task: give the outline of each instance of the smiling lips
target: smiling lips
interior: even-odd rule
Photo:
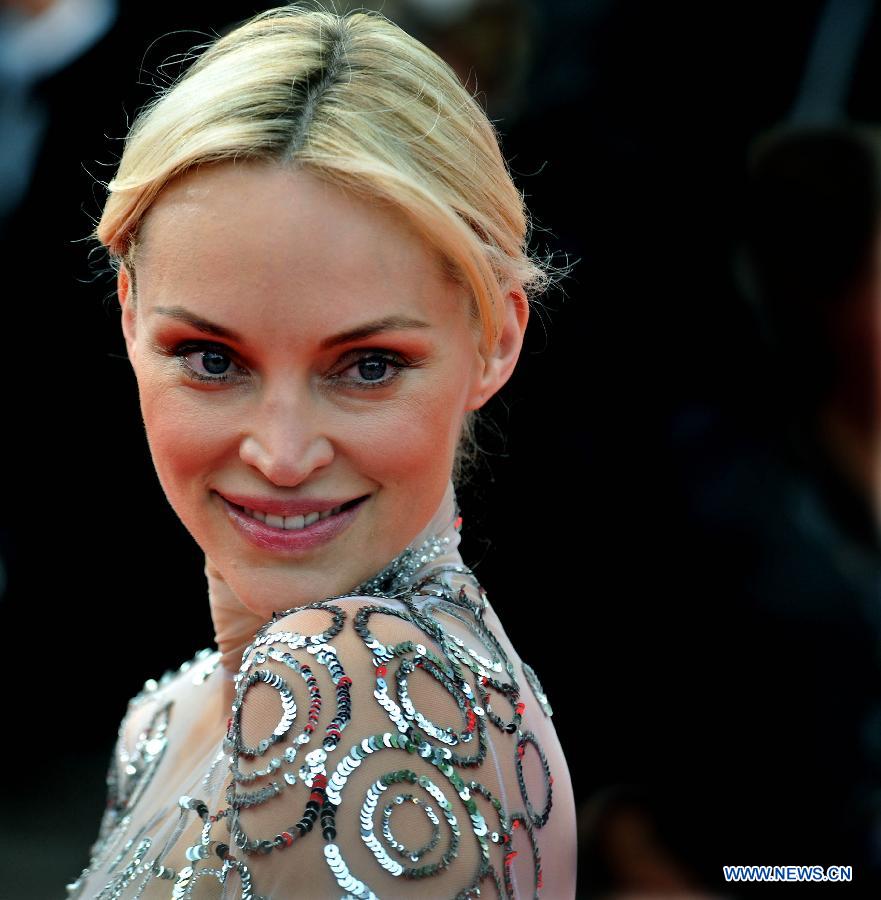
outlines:
[[[305,515],[282,516],[266,513],[262,511],[243,507],[245,513],[255,519],[273,527],[286,530],[300,530],[313,523],[327,518],[342,511],[342,504],[329,510],[319,512],[312,511]]]
[[[218,494],[224,502],[229,517],[239,532],[251,542],[262,549],[287,551],[309,549],[330,540],[347,527],[354,517],[366,496],[348,500],[328,500],[310,499],[291,501],[283,501],[244,495]]]

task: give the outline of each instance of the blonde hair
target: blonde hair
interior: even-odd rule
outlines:
[[[153,201],[171,180],[198,165],[227,160],[259,160],[304,167],[317,176],[371,200],[389,203],[438,251],[448,274],[469,289],[473,302],[471,311],[485,347],[493,347],[500,336],[507,291],[521,289],[529,301],[549,287],[557,270],[528,251],[531,224],[522,197],[511,178],[492,123],[446,62],[379,12],[355,9],[342,15],[298,3],[261,12],[207,46],[188,69],[141,110],[129,132],[115,177],[106,186],[109,194],[94,235],[109,252],[114,269],[122,262],[135,280],[138,230]],[[465,422],[465,444],[474,425]]]

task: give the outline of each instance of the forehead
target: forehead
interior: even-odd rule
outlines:
[[[215,163],[191,169],[168,184],[149,208],[139,231],[140,258],[150,251],[168,251],[186,244],[189,249],[208,250],[211,242],[221,245],[233,241],[244,249],[299,250],[291,238],[299,236],[312,247],[320,243],[333,243],[339,250],[340,263],[345,263],[345,252],[367,252],[380,263],[419,253],[423,262],[440,266],[437,254],[412,230],[403,213],[378,199],[362,197],[353,191],[327,181],[305,169],[297,170],[270,163],[249,161]]]
[[[397,303],[423,305],[441,301],[462,305],[461,288],[449,278],[439,254],[409,225],[402,212],[324,181],[312,173],[269,163],[227,163],[207,165],[190,171],[169,184],[153,203],[141,226],[136,257],[139,292],[147,299],[172,296],[215,305],[241,307],[246,298],[248,309],[281,303],[296,306],[301,315],[311,303],[325,311],[329,304],[343,313],[348,305],[364,307]]]

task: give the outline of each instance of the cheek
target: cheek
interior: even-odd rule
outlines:
[[[443,465],[453,449],[458,431],[458,417],[454,416],[451,410],[428,406],[422,406],[401,417],[397,427],[378,430],[377,440],[369,442],[380,451],[371,455],[377,466],[392,474],[398,471],[402,478],[411,478],[414,474],[427,467],[432,469]],[[366,440],[373,429],[371,427],[361,432]],[[366,441],[362,445],[365,458],[369,451]]]
[[[349,429],[349,439],[342,451],[361,473],[387,487],[401,486],[415,491],[436,483],[445,486],[450,474],[463,416],[463,403],[455,392],[440,392],[436,390],[414,397],[379,416],[365,416],[356,429]]]
[[[166,494],[177,495],[183,482],[196,485],[198,474],[204,470],[223,442],[222,423],[208,410],[196,404],[185,402],[184,396],[171,390],[153,389],[148,383],[141,389],[141,410],[147,438],[155,468]]]
[[[376,408],[359,417],[359,421],[346,423],[347,438],[344,453],[367,476],[388,487],[398,484],[433,495],[436,484],[444,491],[450,477],[467,405],[477,372],[478,356],[466,334],[455,334],[449,340],[446,346],[456,348],[452,353],[435,359],[431,366],[416,374],[397,400],[388,404],[378,403]]]

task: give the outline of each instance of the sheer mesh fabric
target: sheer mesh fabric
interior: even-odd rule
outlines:
[[[481,608],[481,596],[464,575],[450,580],[456,591],[465,585],[467,606],[454,605],[436,596],[411,595],[410,600],[357,596],[333,599],[288,612],[262,628],[244,657],[236,703],[229,709],[229,674],[207,650],[158,687],[149,683],[128,709],[108,777],[108,808],[93,850],[95,857],[72,892],[77,897],[314,898],[355,896],[391,898],[477,896],[552,897],[575,896],[575,814],[569,772],[551,720],[490,604],[475,616],[467,607]],[[255,794],[275,782],[276,794],[211,822],[235,798]],[[247,852],[235,843],[236,824],[250,840],[273,842],[269,852]],[[326,830],[328,803],[314,799],[325,775],[327,797],[337,790],[332,819],[335,834]],[[322,699],[309,740],[299,744],[316,694]],[[513,722],[518,702],[525,704],[517,726],[508,733],[490,719],[493,712],[504,725]],[[301,825],[310,800],[318,810],[308,831]],[[308,639],[333,630],[335,615],[343,614],[339,630],[325,641]],[[380,659],[371,641],[398,651]],[[391,706],[377,697],[382,672]],[[187,859],[187,849],[195,847],[206,856]],[[408,877],[401,872],[423,868],[424,877]],[[504,696],[513,680],[519,692]],[[488,642],[477,618],[493,636]],[[468,766],[455,761],[476,756]],[[482,683],[483,671],[495,682]]]

